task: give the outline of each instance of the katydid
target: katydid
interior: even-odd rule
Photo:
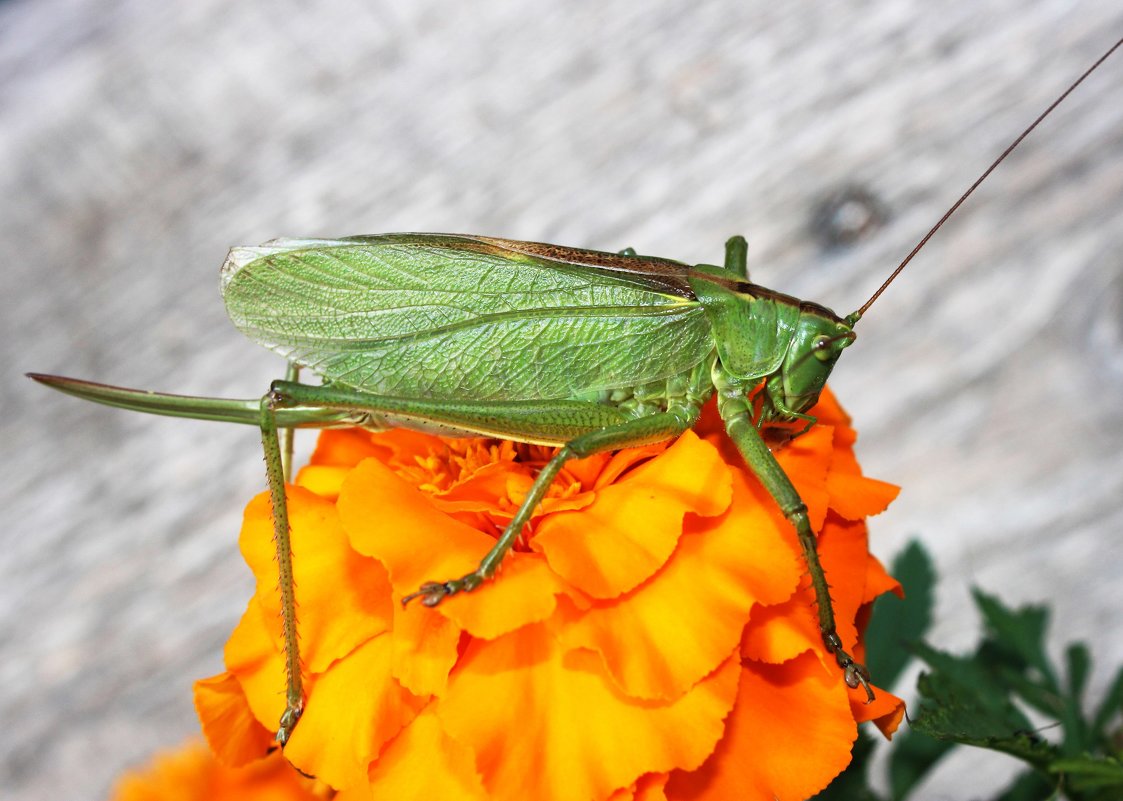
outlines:
[[[1029,132],[1122,43],[1121,39],[1041,114],[954,204],[863,306],[847,316],[749,282],[746,241],[738,235],[726,243],[723,266],[697,265],[638,255],[632,249],[611,253],[487,237],[438,234],[396,234],[335,239],[280,239],[258,247],[234,247],[222,268],[222,292],[228,313],[240,331],[290,360],[290,372],[260,399],[239,400],[159,394],[34,373],[31,378],[80,398],[139,411],[255,425],[261,430],[273,507],[287,675],[286,707],[276,737],[283,747],[301,716],[303,702],[285,491],[291,429],[358,426],[373,430],[402,427],[446,434],[487,436],[560,447],[540,473],[503,533],[475,570],[461,577],[436,577],[402,599],[433,606],[455,593],[475,591],[492,578],[567,459],[673,438],[695,425],[703,404],[714,394],[724,426],[746,463],[796,530],[815,594],[820,634],[851,688],[861,687],[873,701],[869,673],[842,646],[806,506],[773,455],[764,437],[778,426],[807,430],[816,420],[809,414],[841,353],[854,342],[857,321],[941,225]],[[322,386],[295,381],[299,366],[320,375]]]

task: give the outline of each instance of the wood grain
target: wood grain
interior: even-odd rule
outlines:
[[[251,590],[235,549],[241,507],[264,485],[255,430],[121,414],[48,393],[20,376],[25,370],[52,372],[153,389],[250,398],[283,368],[240,336],[224,319],[216,276],[227,247],[276,237],[435,230],[460,231],[715,262],[728,235],[747,234],[754,280],[846,312],[859,305],[926,229],[1007,142],[1123,31],[1118,2],[711,2],[518,4],[491,0],[463,3],[266,3],[18,0],[0,5],[0,436],[4,444],[0,544],[0,721],[0,784],[11,799],[104,797],[114,774],[195,732],[189,683],[221,669],[221,646]],[[1048,601],[1056,605],[1055,644],[1091,637],[1099,666],[1090,695],[1103,694],[1108,666],[1123,661],[1121,403],[1123,388],[1123,58],[1115,57],[1015,154],[870,312],[836,373],[835,390],[857,420],[866,471],[905,487],[893,509],[872,523],[876,552],[888,557],[917,536],[937,555],[943,576],[936,640],[965,648],[976,634],[967,591],[975,583],[1012,601]],[[826,250],[810,222],[821,199],[846,186],[862,186],[885,208],[886,223],[850,246]],[[1005,776],[1002,757],[973,755],[938,771],[922,798],[985,797]]]

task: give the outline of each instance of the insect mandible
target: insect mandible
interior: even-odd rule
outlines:
[[[815,594],[820,633],[850,687],[862,687],[872,701],[869,673],[842,646],[805,504],[769,449],[764,434],[780,425],[807,429],[816,421],[809,414],[841,353],[854,342],[857,322],[933,234],[1023,138],[1121,44],[1120,40],[1077,80],[1012,143],[938,221],[862,307],[847,316],[749,282],[746,240],[735,236],[726,243],[723,265],[695,265],[638,255],[632,250],[610,253],[480,236],[399,234],[332,239],[287,239],[232,250],[222,269],[223,296],[230,318],[249,337],[285,356],[294,367],[260,399],[242,400],[166,395],[35,373],[30,377],[62,392],[105,404],[152,413],[250,424],[260,427],[273,506],[287,673],[286,706],[276,736],[282,746],[299,720],[304,702],[296,628],[285,484],[293,428],[346,426],[412,428],[440,433],[489,436],[560,447],[538,476],[510,523],[474,571],[459,577],[438,576],[401,600],[433,606],[449,595],[476,590],[493,576],[567,459],[673,438],[691,427],[712,394],[731,440],[797,532]],[[309,368],[324,380],[322,387],[296,382],[297,367]]]

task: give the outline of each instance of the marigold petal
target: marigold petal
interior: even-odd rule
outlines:
[[[338,496],[342,484],[352,468],[348,467],[325,465],[307,465],[299,470],[293,483],[329,500],[335,500]]]
[[[387,454],[387,448],[380,448],[374,443],[370,432],[357,428],[329,429],[321,432],[310,460],[311,465],[351,468],[368,458]]]
[[[659,457],[636,467],[614,484],[598,489],[596,501],[584,510],[551,515],[541,521],[531,543],[533,549],[544,553],[551,567],[568,582],[594,598],[612,598],[632,589],[662,566],[677,545],[685,512],[708,516],[718,515],[729,506],[731,495],[729,471],[713,448],[688,430]]]
[[[254,596],[224,647],[224,661],[228,669],[237,679],[255,718],[268,728],[276,727],[284,711],[285,663],[282,651],[277,647],[272,632],[276,620],[267,621],[259,600]]]
[[[528,467],[520,463],[506,462],[497,462],[480,467],[445,491],[434,494],[433,499],[435,505],[444,511],[471,510],[476,511],[513,512],[508,500],[508,484],[513,476],[521,477],[529,482],[533,480]]]
[[[185,748],[159,755],[142,771],[130,772],[119,781],[112,794],[112,801],[315,801],[323,796],[315,792],[313,781],[299,775],[287,762],[279,751],[245,768],[234,769],[220,765],[202,743],[193,743]]]
[[[341,524],[334,504],[302,488],[291,486],[287,488],[291,546],[294,557],[294,581],[298,614],[301,657],[306,669],[313,673],[319,673],[335,660],[349,653],[360,643],[390,628],[393,615],[386,572],[377,562],[352,551]],[[272,619],[275,625],[270,627],[277,650],[282,649],[280,594],[277,589],[277,572],[271,506],[268,494],[264,493],[254,499],[246,509],[240,543],[244,557],[258,580],[256,597],[263,608],[267,621]]]
[[[495,510],[495,519],[505,525],[513,516],[530,491],[537,474],[509,473],[506,477],[506,481],[502,494],[504,501],[503,505]],[[560,496],[548,494],[536,508],[532,519],[549,513],[586,508],[594,502],[596,497],[594,493],[579,491],[574,493]],[[561,483],[557,481],[551,488],[551,492]]]
[[[900,598],[904,598],[904,590],[902,586],[896,579],[889,575],[880,561],[871,554],[867,560],[867,567],[865,583],[865,590],[862,597],[862,604],[867,604],[886,592],[891,592]]]
[[[457,742],[444,733],[431,705],[425,709],[395,738],[385,748],[369,771],[369,780],[377,798],[392,799],[448,799],[454,801],[490,801],[476,770],[474,755],[470,749]]]
[[[725,735],[705,764],[696,772],[675,771],[667,787],[667,797],[673,801],[726,801],[733,798],[755,801],[806,798],[826,786],[850,761],[851,746],[857,734],[841,675],[824,671],[813,655],[805,655],[781,665],[748,664],[742,672],[736,706],[727,721]]]
[[[496,540],[441,512],[427,496],[408,485],[377,460],[368,460],[357,467],[345,484],[338,503],[339,513],[355,549],[380,561],[389,572],[397,599],[415,591],[425,582],[455,579],[475,569]],[[417,604],[416,614],[441,614],[478,636],[493,637],[548,616],[554,609],[557,594],[567,591],[536,554],[514,553],[507,556],[501,568],[503,578],[476,591],[445,599],[435,610]]]
[[[195,708],[202,725],[203,733],[213,754],[224,766],[239,767],[265,757],[273,745],[274,735],[253,716],[240,683],[232,674],[225,672],[212,677],[196,681],[193,688]]]
[[[594,488],[597,481],[604,473],[606,467],[617,453],[624,452],[599,452],[583,458],[568,460],[563,467],[563,473],[568,473],[584,490],[590,490]],[[625,449],[629,450],[641,450],[639,449]]]
[[[744,470],[737,470],[732,473],[733,502],[724,517],[715,520],[715,525],[737,529],[745,539],[748,560],[743,567],[746,586],[760,605],[777,604],[791,597],[798,587],[804,571],[804,565],[794,531],[770,499],[762,505],[758,494],[761,490],[759,483]],[[697,523],[703,530],[713,524],[702,520]]]
[[[783,603],[768,607],[754,609],[743,639],[741,653],[746,658],[774,664],[787,661],[810,649],[819,654],[825,665],[834,664],[823,648],[815,612],[815,597],[809,579],[805,574],[795,595]],[[865,524],[843,520],[832,513],[828,515],[818,539],[818,553],[829,583],[837,630],[845,648],[852,649],[857,640],[856,615],[863,601],[865,580],[855,580],[853,576],[866,576],[868,556]]]
[[[397,603],[393,634],[393,656],[392,675],[409,691],[420,697],[444,694],[449,673],[457,659],[461,629],[449,619],[426,608],[415,605],[404,607]]]
[[[778,664],[788,661],[809,650],[818,650],[822,645],[812,605],[814,597],[805,592],[799,592],[789,600],[780,604],[754,609],[742,641],[741,654],[744,658],[771,664]]]
[[[738,644],[754,603],[772,604],[791,596],[800,579],[800,565],[767,514],[754,505],[743,473],[733,475],[733,503],[723,516],[707,518],[688,516],[679,546],[665,567],[635,590],[611,602],[598,602],[562,628],[560,638],[569,648],[584,647],[600,653],[612,678],[625,694],[633,697],[668,700],[679,696],[719,665]]]
[[[582,660],[580,652],[565,653],[544,624],[536,624],[490,642],[476,640],[468,648],[450,682],[448,694],[436,709],[445,731],[472,749],[490,797],[502,801],[526,798],[527,778],[533,776],[541,801],[581,801],[606,798],[617,788],[629,786],[644,773],[682,767],[689,769],[701,763],[721,735],[724,719],[735,696],[739,665],[731,659],[674,703],[634,702],[618,693],[592,653]]]
[[[396,599],[413,592],[425,581],[442,581],[461,576],[478,566],[479,561],[494,543],[494,538],[463,524],[436,508],[428,497],[401,479],[378,460],[367,460],[355,468],[342,488],[337,506],[344,527],[356,552],[376,558],[387,568]],[[451,598],[436,609],[441,611],[456,598]]]
[[[832,471],[827,480],[830,508],[842,517],[852,521],[881,513],[899,494],[900,488],[895,485],[856,474]]]
[[[369,641],[335,664],[317,680],[308,692],[306,708],[284,751],[291,763],[307,775],[314,775],[338,790],[366,781],[369,766],[384,744],[412,720],[425,703],[400,686],[391,674],[392,660],[391,634],[384,634]]]
[[[557,605],[557,597],[570,591],[550,568],[542,555],[517,552],[506,555],[496,577],[486,586],[472,593],[460,595],[442,602],[440,609],[444,615],[470,634],[487,639],[494,639],[531,623],[543,621],[552,615]],[[431,609],[419,607],[418,612],[433,614]]]
[[[650,773],[641,777],[630,787],[618,789],[606,801],[668,801],[665,792],[665,787],[669,779],[669,773]]]
[[[863,603],[869,558],[867,529],[865,523],[845,520],[830,513],[818,539],[818,550],[824,569],[831,584],[831,596],[836,617],[838,621],[838,632],[845,646],[852,649],[859,640],[855,624],[858,612]]]
[[[591,483],[584,483],[584,486],[600,489],[615,482],[628,470],[641,462],[659,455],[666,451],[672,443],[668,441],[663,441],[641,446],[628,448],[608,454],[608,458],[602,463],[600,472]],[[585,460],[573,460],[578,464],[589,461]]]
[[[886,738],[890,738],[902,722],[905,712],[905,704],[903,700],[879,687],[874,687],[875,700],[867,703],[867,697],[863,688],[849,689],[849,697],[852,716],[857,723],[872,721]]]

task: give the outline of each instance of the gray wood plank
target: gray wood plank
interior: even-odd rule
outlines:
[[[491,0],[463,3],[265,3],[18,0],[0,4],[0,436],[5,445],[0,486],[7,523],[0,532],[0,721],[0,783],[9,799],[102,797],[116,772],[195,730],[189,682],[220,670],[220,649],[251,588],[235,549],[241,507],[264,484],[254,430],[129,415],[51,395],[20,376],[31,369],[157,389],[249,398],[282,370],[224,321],[216,274],[227,247],[287,235],[339,235],[405,230],[465,231],[714,262],[730,233],[747,234],[754,280],[847,311],[857,306],[999,150],[1123,30],[1118,2],[711,2],[514,4]],[[977,628],[967,598],[973,583],[1014,601],[1048,600],[1057,606],[1056,643],[1092,637],[1100,666],[1123,660],[1120,610],[1123,354],[1123,57],[1116,56],[1011,158],[868,315],[833,384],[861,430],[860,454],[869,473],[905,486],[900,501],[872,525],[876,551],[888,557],[916,535],[937,555],[943,576],[936,639],[952,648],[969,645]],[[886,224],[849,246],[825,250],[811,221],[820,200],[845,186],[862,186],[885,207]],[[1000,757],[943,768],[923,797],[982,796],[1002,782]],[[1093,698],[1108,680],[1104,670],[1093,677]]]

